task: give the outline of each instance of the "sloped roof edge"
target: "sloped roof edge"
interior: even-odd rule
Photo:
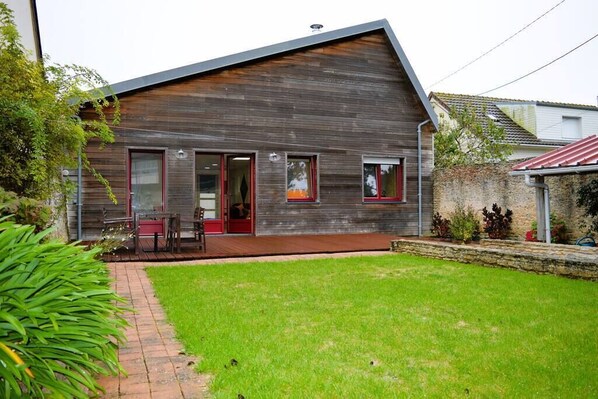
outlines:
[[[592,135],[562,147],[528,160],[522,162],[514,166],[509,175],[547,175],[590,172],[598,171],[598,136]]]
[[[347,38],[382,29],[388,38],[397,56],[415,89],[435,128],[438,129],[438,122],[437,117],[414,71],[387,20],[383,19],[327,32],[318,33],[301,38],[238,53],[148,75],[110,85],[110,89],[103,89],[106,96],[114,94],[119,95],[175,80],[224,68],[308,47]]]

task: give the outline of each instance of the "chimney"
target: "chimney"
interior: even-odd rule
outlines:
[[[321,24],[313,24],[309,26],[311,27],[312,33],[318,33],[322,31],[323,25]]]

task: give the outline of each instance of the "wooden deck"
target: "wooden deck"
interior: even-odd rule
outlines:
[[[153,252],[153,239],[141,239],[142,252],[136,256],[133,249],[122,249],[111,255],[105,255],[103,260],[111,262],[146,261],[162,262],[202,259],[261,256],[347,252],[370,251],[389,251],[391,240],[398,238],[397,236],[382,234],[336,234],[332,235],[267,236],[242,236],[234,235],[206,236],[207,249],[205,253],[187,244],[183,246],[180,253],[174,253],[162,251]],[[164,241],[160,239],[160,246],[164,245]]]

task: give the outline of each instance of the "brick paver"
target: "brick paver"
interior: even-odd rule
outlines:
[[[100,379],[100,383],[106,390],[106,394],[101,398],[148,399],[200,399],[208,396],[209,376],[196,373],[194,367],[198,360],[185,354],[181,345],[176,339],[173,327],[167,323],[165,314],[156,297],[144,267],[160,267],[159,263],[128,262],[108,264],[114,280],[113,286],[116,292],[129,301],[129,306],[135,310],[125,315],[130,325],[125,332],[127,343],[119,349],[119,359],[128,376],[104,377]],[[271,261],[373,255],[389,254],[387,252],[361,252],[326,254],[273,256],[269,257],[201,260],[168,263],[168,265],[195,265],[240,262]]]

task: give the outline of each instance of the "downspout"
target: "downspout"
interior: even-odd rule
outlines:
[[[545,210],[544,215],[545,223],[544,221],[545,235],[546,243],[550,244],[551,242],[550,212],[549,189],[548,185],[544,183],[532,182],[530,180],[530,175],[525,173],[525,182],[526,186],[530,187],[541,188],[544,190],[544,202]]]
[[[82,168],[81,151],[79,151],[78,156],[77,182],[77,197],[76,201],[77,211],[77,239],[79,242],[82,238],[82,187],[81,189],[82,183]]]
[[[418,236],[421,237],[422,235],[422,149],[421,127],[432,120],[428,119],[418,124],[417,129],[417,141],[418,163],[418,195]]]

